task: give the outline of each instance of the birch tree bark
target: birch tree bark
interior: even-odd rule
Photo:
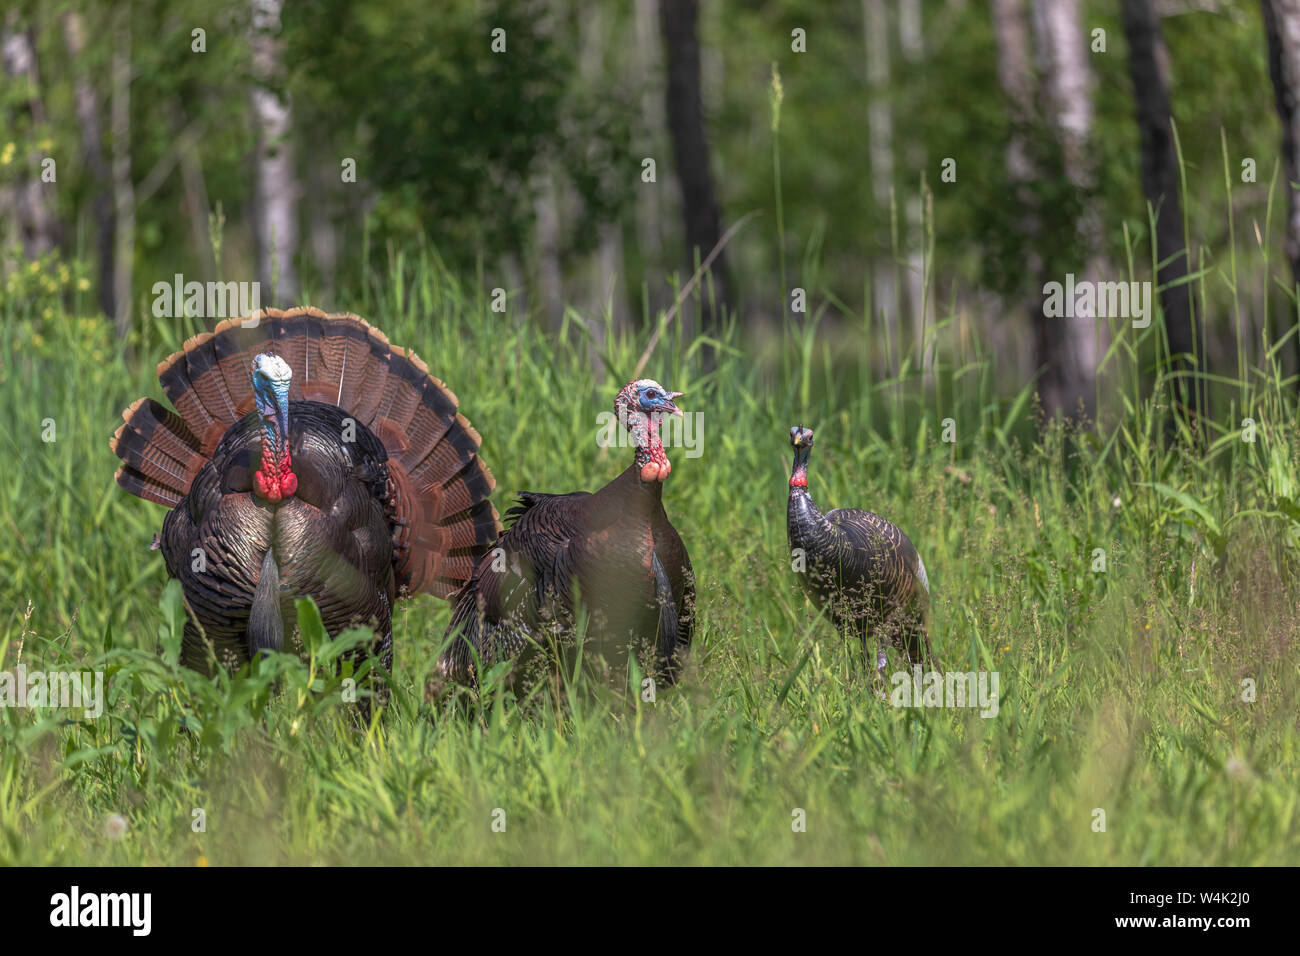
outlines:
[[[1023,0],[992,0],[991,11],[998,56],[999,81],[1011,120],[1011,131],[1005,155],[1006,170],[1020,214],[1019,230],[1026,250],[1026,273],[1038,286],[1026,303],[1033,339],[1034,362],[1041,373],[1038,390],[1045,415],[1091,416],[1095,411],[1099,332],[1096,316],[1048,317],[1040,290],[1049,281],[1065,282],[1065,276],[1047,274],[1054,266],[1037,250],[1050,218],[1033,185],[1044,172],[1037,167],[1030,139],[1035,130],[1047,126],[1057,138],[1065,158],[1066,177],[1071,188],[1086,192],[1092,183],[1086,148],[1093,112],[1086,46],[1076,0],[1037,2],[1032,11],[1033,46],[1027,16],[1030,12]],[[1101,272],[1095,257],[1096,242],[1084,242],[1090,253],[1077,278]],[[1087,221],[1068,224],[1073,228],[1087,231]]]
[[[1300,284],[1300,194],[1292,184],[1300,182],[1300,64],[1300,0],[1261,0],[1266,36],[1269,66],[1282,133],[1282,155],[1287,196],[1288,210],[1284,249],[1292,270],[1294,291]],[[1300,362],[1300,339],[1296,340],[1296,355]]]
[[[517,250],[523,259],[531,281],[528,286],[530,294],[535,291],[537,303],[529,302],[530,313],[539,309],[551,329],[558,331],[562,322],[566,300],[565,276],[562,260],[562,204],[565,199],[561,163],[550,156],[539,158],[530,177],[533,211],[533,240]],[[554,38],[558,23],[567,22],[566,0],[545,0],[537,5],[542,14],[534,26],[545,37]],[[579,41],[579,59],[589,54],[586,45]],[[584,21],[579,30],[587,28]]]
[[[997,65],[998,79],[1010,120],[1010,131],[1004,155],[1004,161],[1018,218],[1017,231],[1023,239],[1026,274],[1040,282],[1046,267],[1038,246],[1042,227],[1033,188],[1037,172],[1031,154],[1029,136],[1035,117],[1034,94],[1035,86],[1028,30],[1022,0],[991,0],[991,19],[998,54]],[[1051,352],[1055,341],[1050,330],[1041,328],[1045,320],[1041,299],[1035,297],[1024,304],[1034,340],[1033,354],[1045,378],[1053,376],[1059,364]],[[1049,389],[1039,385],[1045,406],[1049,401],[1060,402],[1060,392],[1054,382]]]
[[[1061,146],[1066,177],[1073,188],[1084,195],[1095,187],[1095,175],[1088,148],[1094,122],[1093,83],[1088,59],[1089,50],[1077,0],[1034,0],[1033,24],[1044,90],[1044,110]],[[1088,418],[1095,414],[1096,375],[1107,328],[1096,315],[1077,311],[1073,319],[1048,319],[1039,312],[1039,362],[1054,362],[1058,371],[1043,391],[1047,409],[1070,415],[1080,411]],[[1096,283],[1102,276],[1100,217],[1095,202],[1086,202],[1075,226],[1082,239],[1085,258],[1079,279]],[[1064,277],[1049,277],[1064,282]]]
[[[656,145],[662,142],[666,123],[664,112],[666,96],[663,90],[659,66],[662,62],[662,40],[656,24],[656,0],[634,0],[634,34],[637,53],[635,59],[636,81],[641,93],[641,117],[646,140],[645,155],[650,155]],[[663,194],[657,187],[636,189],[636,226],[637,244],[649,312],[648,321],[664,304],[659,284],[650,282],[645,278],[663,272]],[[634,290],[636,302],[640,302],[639,290]]]
[[[254,82],[251,92],[251,104],[257,131],[254,216],[258,280],[261,284],[263,306],[279,302],[289,303],[297,297],[299,287],[296,268],[298,245],[297,204],[301,191],[293,163],[291,103],[280,85],[284,78],[282,41],[280,37],[282,0],[252,0],[252,34],[250,39]]]
[[[131,167],[130,134],[131,35],[131,5],[128,0],[115,7],[113,14],[113,47],[110,66],[111,103],[110,116],[112,147],[111,173],[115,223],[113,265],[113,312],[116,331],[120,340],[127,341],[131,323],[132,281],[134,258],[135,201]]]
[[[565,302],[564,279],[560,256],[561,234],[559,207],[559,191],[556,184],[557,175],[553,162],[544,162],[534,176],[534,212],[535,240],[532,254],[535,261],[537,280],[536,286],[542,309],[551,328],[558,331],[562,322]]]
[[[596,255],[586,268],[589,278],[586,294],[588,310],[595,315],[602,315],[608,307],[614,325],[626,325],[627,303],[622,227],[618,221],[598,223],[598,242]],[[598,88],[623,71],[624,67],[607,68],[605,63],[606,51],[615,43],[611,22],[613,18],[606,5],[596,2],[583,7],[580,28],[580,73],[584,86],[589,89]],[[592,326],[593,346],[604,344],[604,326],[602,321]],[[602,190],[612,192],[619,188],[603,174]]]
[[[83,161],[93,194],[91,210],[96,232],[96,252],[98,268],[97,295],[101,311],[107,316],[114,317],[114,222],[110,171],[104,150],[101,117],[102,106],[98,92],[84,69],[78,67],[84,59],[86,44],[86,31],[84,19],[80,13],[72,11],[63,16],[64,43],[69,61],[76,73],[73,85],[74,106],[81,140]]]
[[[927,168],[923,139],[919,136],[909,136],[903,144],[903,159],[908,178],[904,200],[906,229],[905,236],[905,283],[907,294],[907,305],[913,321],[914,336],[926,385],[933,383],[933,344],[927,347],[923,339],[926,328],[933,329],[933,303],[928,301],[925,288],[923,200],[919,184],[919,171]],[[924,45],[921,0],[899,0],[899,36],[901,56],[912,77],[918,76],[924,58]]]
[[[884,222],[889,222],[894,170],[893,118],[888,98],[890,77],[889,22],[884,0],[862,0],[863,35],[868,87],[868,151],[874,203]],[[884,256],[875,256],[872,265],[872,308],[882,318],[889,330],[889,339],[895,343],[901,357],[899,309],[899,291],[892,249]]]
[[[42,182],[42,163],[44,158],[33,142],[27,150],[28,173],[16,187],[13,197],[22,243],[27,257],[34,259],[51,251],[59,245],[61,237],[55,200],[56,183]],[[35,48],[31,32],[20,24],[17,10],[10,10],[0,31],[0,57],[6,74],[19,88],[21,94],[11,100],[32,131],[44,125],[46,116],[41,97],[41,88]]]

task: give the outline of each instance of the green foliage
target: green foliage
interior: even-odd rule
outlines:
[[[202,327],[201,319],[139,319],[125,344],[95,316],[80,260],[49,259],[4,276],[0,329],[0,669],[89,670],[105,674],[105,713],[0,706],[0,863],[947,863],[1168,864],[1291,863],[1300,847],[1296,792],[1300,409],[1279,355],[1294,344],[1294,301],[1269,321],[1272,186],[1239,183],[1239,158],[1253,155],[1267,181],[1276,142],[1254,5],[1167,17],[1188,183],[1196,297],[1235,343],[1236,375],[1218,376],[1201,446],[1169,422],[1173,390],[1159,325],[1113,328],[1098,429],[1035,428],[1033,383],[1011,378],[953,296],[916,342],[902,342],[864,306],[863,263],[925,242],[929,297],[958,277],[1016,291],[1022,246],[1003,177],[1007,127],[985,7],[928,2],[925,61],[895,65],[899,155],[921,145],[926,169],[898,162],[893,210],[877,210],[846,104],[864,104],[860,10],[801,1],[706,7],[700,28],[722,90],[705,85],[727,210],[776,209],[731,259],[757,301],[802,282],[813,308],[775,344],[725,335],[715,369],[703,371],[700,342],[669,324],[646,369],[705,415],[702,457],[676,452],[666,503],[696,565],[701,621],[683,681],[650,703],[564,682],[519,703],[500,687],[501,670],[433,707],[425,696],[450,607],[424,595],[398,609],[389,704],[365,725],[349,694],[369,692],[351,654],[373,637],[365,629],[328,637],[310,600],[296,607],[307,660],[277,654],[212,681],[177,665],[185,602],[150,545],[163,511],[117,489],[108,438],[135,397],[160,395],[153,364]],[[625,465],[621,451],[596,446],[597,418],[636,367],[647,337],[572,308],[550,334],[525,320],[515,289],[506,315],[490,311],[473,260],[523,246],[534,162],[559,162],[593,217],[625,215],[638,156],[670,154],[628,105],[640,101],[611,53],[577,81],[571,40],[585,24],[578,4],[547,21],[509,5],[326,2],[286,13],[290,90],[306,137],[323,156],[355,156],[379,203],[336,283],[342,302],[421,355],[458,395],[502,491],[593,489]],[[934,647],[945,667],[998,671],[999,713],[891,707],[877,698],[862,648],[844,644],[805,600],[791,569],[784,531],[789,426],[798,421],[819,429],[811,490],[822,506],[866,506],[895,520],[923,554],[934,593]],[[181,128],[198,121],[209,198],[241,225],[249,195],[245,11],[204,0],[138,0],[133,5],[133,171],[137,182],[166,158]],[[1150,267],[1121,34],[1110,5],[1088,5],[1088,20],[1109,29],[1109,52],[1096,55],[1098,192],[1113,258],[1139,279]],[[190,262],[174,176],[139,211],[138,270],[153,281]],[[0,180],[28,167],[33,139],[75,156],[69,73],[45,70],[48,129],[6,128],[0,136]],[[86,72],[105,90],[110,11],[90,5]],[[221,271],[250,272],[245,229],[223,236]],[[57,62],[52,13],[29,3],[44,62]],[[82,208],[90,186],[62,165],[62,212]],[[1040,254],[1069,272],[1075,235],[1052,233]],[[1041,204],[1064,222],[1079,199],[1044,181]],[[918,238],[898,219],[903,202],[934,199]],[[932,169],[946,155],[958,158],[958,188],[943,188]],[[1040,169],[1059,166],[1051,140],[1030,129]],[[774,62],[784,85],[779,125],[769,112]],[[516,56],[493,58],[488,31],[499,25]],[[790,53],[789,30],[808,25],[809,54]],[[208,54],[189,53],[193,25],[209,30]],[[795,808],[808,812],[807,833],[790,832]],[[1091,831],[1094,808],[1107,810],[1107,833]],[[111,814],[128,819],[126,834],[104,828]]]
[[[38,317],[48,321],[63,310],[63,301],[77,292],[86,292],[90,286],[81,262],[76,260],[71,263],[61,261],[57,253],[50,253],[43,257],[27,261],[4,277],[0,289],[0,302],[7,302],[14,313],[33,318]],[[15,260],[21,260],[21,249],[11,249],[10,253]]]
[[[812,340],[790,375],[725,348],[715,372],[701,377],[694,351],[668,334],[647,368],[706,415],[702,458],[677,456],[666,507],[689,545],[699,580],[701,625],[683,684],[649,703],[565,686],[517,706],[501,691],[458,695],[432,711],[424,696],[450,608],[424,596],[398,610],[390,705],[366,726],[343,696],[347,652],[370,638],[364,630],[326,639],[310,601],[297,609],[310,660],[274,655],[237,675],[208,680],[174,663],[184,608],[149,543],[163,512],[116,489],[107,438],[129,400],[157,392],[151,353],[130,366],[70,316],[46,324],[8,311],[0,316],[0,452],[15,465],[0,488],[0,662],[106,672],[106,714],[0,708],[0,861],[12,863],[706,862],[713,863],[1285,863],[1300,849],[1296,804],[1296,521],[1280,505],[1299,446],[1293,428],[1263,428],[1255,445],[1236,439],[1202,459],[1160,442],[1163,390],[1128,397],[1128,412],[1098,440],[1055,428],[1034,439],[1025,398],[999,402],[983,359],[959,375],[940,366],[941,405],[917,396],[917,373],[863,387]],[[551,338],[462,287],[429,254],[396,257],[355,299],[394,342],[415,347],[458,394],[502,490],[593,488],[624,465],[620,451],[596,447],[597,418],[635,365],[645,338],[570,320]],[[945,667],[999,671],[999,716],[984,720],[970,710],[893,708],[876,698],[861,648],[844,644],[804,599],[790,568],[784,525],[789,425],[798,419],[819,429],[811,490],[822,506],[865,505],[896,520],[923,553],[935,595],[935,649]],[[1267,422],[1296,419],[1295,399],[1277,377],[1247,382],[1246,400]],[[870,340],[865,325],[836,346],[861,361]],[[956,445],[939,441],[939,418],[955,418]],[[104,830],[110,813],[130,822],[121,839]],[[793,809],[807,810],[808,832],[791,833]],[[1107,809],[1107,833],[1090,830],[1095,807]],[[40,440],[45,416],[59,423],[56,442]],[[491,832],[493,809],[506,810],[506,833]],[[1221,557],[1205,533],[1216,529],[1229,544]],[[1092,571],[1094,548],[1106,550],[1107,570]],[[1242,679],[1255,680],[1259,698],[1245,702]],[[206,832],[192,830],[196,807],[206,812]],[[185,328],[160,326],[175,347]],[[1136,345],[1112,361],[1138,363]],[[31,347],[32,321],[47,341]]]
[[[530,244],[534,176],[544,158],[559,163],[581,196],[585,219],[571,231],[575,249],[589,250],[593,223],[611,218],[618,209],[602,180],[607,170],[622,165],[631,184],[636,166],[626,156],[625,116],[630,107],[612,90],[582,90],[575,82],[575,59],[571,41],[538,4],[405,1],[378,5],[345,0],[288,8],[285,37],[304,123],[343,156],[358,158],[359,178],[381,193],[373,227],[378,235],[405,241],[426,235],[461,269],[471,269],[477,255],[487,250],[521,252]],[[504,31],[505,52],[492,52],[496,30]]]
[[[283,91],[292,97],[295,163],[303,192],[303,236],[324,221],[338,229],[338,259],[325,276],[305,241],[301,266],[307,289],[355,287],[368,280],[367,257],[429,239],[458,275],[501,271],[503,258],[532,268],[534,188],[547,176],[560,194],[559,254],[566,280],[604,302],[611,277],[592,278],[584,257],[607,227],[621,236],[629,312],[640,319],[643,293],[658,304],[666,276],[688,260],[680,242],[671,143],[662,122],[662,64],[630,7],[609,4],[325,0],[285,6]],[[982,289],[1024,297],[1042,280],[1024,270],[1030,244],[1051,275],[1078,274],[1085,264],[1077,217],[1085,203],[1096,203],[1108,262],[1117,267],[1134,248],[1146,279],[1148,228],[1124,35],[1114,3],[1083,3],[1083,27],[1106,30],[1106,52],[1089,52],[1095,119],[1087,151],[1096,186],[1082,193],[1064,181],[1057,135],[1038,121],[1022,131],[1040,175],[1031,187],[1040,226],[1031,238],[1005,170],[1010,125],[987,4],[922,3],[922,52],[909,60],[898,44],[898,11],[889,5],[890,82],[882,94],[892,113],[895,202],[878,207],[869,162],[868,91],[861,6],[795,0],[779,4],[726,1],[702,6],[699,23],[705,114],[724,225],[752,212],[774,213],[772,131],[768,122],[769,76],[775,62],[786,84],[780,139],[780,236],[767,224],[741,232],[726,253],[748,318],[772,316],[786,287],[796,285],[858,314],[882,305],[869,268],[894,261],[896,278],[932,239],[933,290],[963,305]],[[249,8],[210,0],[136,0],[131,7],[131,170],[135,184],[151,186],[136,208],[136,295],[178,272],[206,280],[212,264],[176,162],[178,144],[192,136],[207,206],[228,210],[230,228],[217,270],[224,279],[252,276]],[[1257,3],[1238,0],[1161,18],[1170,55],[1172,102],[1194,202],[1184,204],[1190,228],[1210,249],[1224,249],[1231,224],[1223,215],[1225,157],[1240,235],[1264,226],[1280,142]],[[91,203],[105,191],[84,166],[73,84],[88,79],[107,118],[114,10],[106,4],[24,2],[16,6],[36,41],[46,121],[37,124],[20,109],[25,85],[7,84],[0,114],[0,185],[31,174],[36,157],[49,154],[59,160],[58,206],[73,258],[89,258],[94,239]],[[1240,262],[1204,265],[1241,271],[1246,341],[1281,296],[1268,282],[1267,250],[1239,242]],[[90,44],[75,63],[67,57],[60,18],[67,8],[82,12]],[[1229,298],[1216,286],[1204,306],[1216,342],[1243,330],[1229,326]],[[642,158],[657,158],[659,182],[640,182]],[[905,205],[932,198],[932,214],[920,223]],[[357,160],[357,183],[340,182],[342,159]],[[1254,159],[1259,182],[1241,182],[1241,160]],[[795,27],[807,31],[807,53],[790,50]],[[941,162],[956,160],[957,182],[940,181]],[[505,30],[507,52],[491,52],[492,29]],[[192,30],[206,30],[206,51],[194,52]],[[875,370],[899,367],[873,354]]]

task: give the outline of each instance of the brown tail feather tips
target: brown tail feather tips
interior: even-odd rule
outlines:
[[[118,484],[135,495],[171,507],[179,502],[230,426],[255,406],[250,374],[254,355],[268,350],[280,354],[294,371],[289,399],[319,401],[337,405],[373,431],[386,446],[397,491],[399,587],[450,596],[471,573],[475,560],[501,532],[500,518],[488,499],[495,485],[490,472],[477,456],[481,438],[459,411],[456,397],[413,351],[392,346],[384,334],[353,314],[329,314],[307,306],[285,311],[270,308],[247,318],[223,320],[213,331],[190,338],[182,349],[157,365],[160,383],[175,412],[150,399],[140,399],[128,408],[110,444],[123,463],[117,474]]]

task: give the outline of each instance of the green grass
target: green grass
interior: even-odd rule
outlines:
[[[450,607],[424,595],[398,610],[392,706],[363,728],[341,701],[331,663],[356,634],[330,644],[302,619],[317,655],[309,666],[281,657],[256,674],[210,683],[174,664],[180,603],[150,542],[164,512],[117,489],[108,439],[132,398],[160,394],[152,367],[202,323],[148,319],[126,357],[105,323],[36,293],[5,297],[0,314],[0,668],[105,669],[109,680],[107,712],[95,722],[68,711],[0,708],[0,863],[870,863],[1169,864],[1292,863],[1300,849],[1297,716],[1297,408],[1292,388],[1270,364],[1231,384],[1204,457],[1162,441],[1170,383],[1148,376],[1159,327],[1121,334],[1107,363],[1118,385],[1099,436],[1035,431],[1029,390],[998,400],[994,363],[945,319],[927,331],[939,357],[929,392],[905,355],[898,378],[876,379],[870,322],[840,327],[834,338],[793,326],[778,354],[748,355],[731,336],[714,373],[701,378],[698,351],[671,325],[646,369],[705,415],[702,457],[676,456],[664,504],[690,550],[698,578],[700,623],[684,682],[650,703],[550,692],[524,710],[496,696],[431,711],[423,693]],[[624,467],[626,450],[597,448],[598,417],[633,370],[649,336],[587,329],[596,319],[571,314],[558,336],[492,311],[417,250],[358,293],[355,308],[399,344],[415,348],[458,395],[497,479],[499,509],[515,489],[558,491],[598,487]],[[935,595],[935,650],[947,668],[997,670],[1001,680],[1000,712],[892,708],[874,696],[859,648],[844,644],[799,593],[784,529],[789,426],[799,421],[819,429],[810,487],[820,506],[864,506],[895,519],[923,554]],[[1255,444],[1240,440],[1242,408],[1261,422]],[[126,836],[110,839],[105,822],[116,813],[128,819]],[[942,419],[954,418],[956,443],[940,441]],[[807,811],[807,832],[791,832],[794,809]],[[1106,832],[1093,832],[1094,808],[1106,810]],[[1105,549],[1106,571],[1092,571],[1095,548]],[[195,808],[205,811],[206,832],[192,830]],[[1256,700],[1242,700],[1245,678],[1256,681]],[[494,809],[505,810],[505,832],[493,831]]]

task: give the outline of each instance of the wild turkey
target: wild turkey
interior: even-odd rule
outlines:
[[[182,663],[210,674],[219,666],[236,669],[261,650],[302,649],[292,628],[297,597],[313,597],[331,636],[353,624],[370,623],[377,633],[373,653],[391,670],[393,600],[407,593],[427,592],[450,598],[469,577],[501,527],[488,497],[495,483],[477,455],[481,438],[457,410],[457,400],[414,353],[390,346],[384,335],[358,317],[302,308],[290,311],[268,310],[251,319],[223,321],[212,333],[199,334],[157,367],[160,381],[176,412],[147,397],[132,403],[110,444],[123,462],[115,478],[123,488],[147,500],[172,507],[153,546],[162,550],[169,574],[180,579],[193,616],[184,626]]]
[[[827,610],[836,626],[844,636],[857,636],[865,646],[872,635],[877,639],[877,674],[883,683],[887,646],[892,643],[904,650],[910,664],[922,663],[927,657],[936,668],[925,626],[929,607],[929,586],[925,568],[913,544],[897,526],[877,514],[857,509],[835,509],[824,514],[818,510],[807,488],[807,470],[814,438],[813,430],[796,425],[789,430],[795,461],[789,484],[787,519],[788,541],[793,554],[804,561],[803,585],[810,595]]]
[[[635,445],[634,463],[596,493],[547,494],[524,492],[506,517],[514,520],[494,551],[481,559],[458,601],[446,635],[451,639],[440,661],[435,687],[449,679],[473,685],[495,663],[514,658],[510,681],[516,689],[529,686],[552,656],[538,651],[574,651],[575,603],[588,611],[584,660],[605,663],[604,678],[624,681],[629,651],[637,653],[643,671],[665,684],[676,680],[682,654],[693,634],[694,582],[688,553],[662,506],[662,488],[672,469],[662,443],[661,427],[664,414],[682,415],[673,400],[681,395],[645,378],[628,384],[616,395],[615,410]]]

